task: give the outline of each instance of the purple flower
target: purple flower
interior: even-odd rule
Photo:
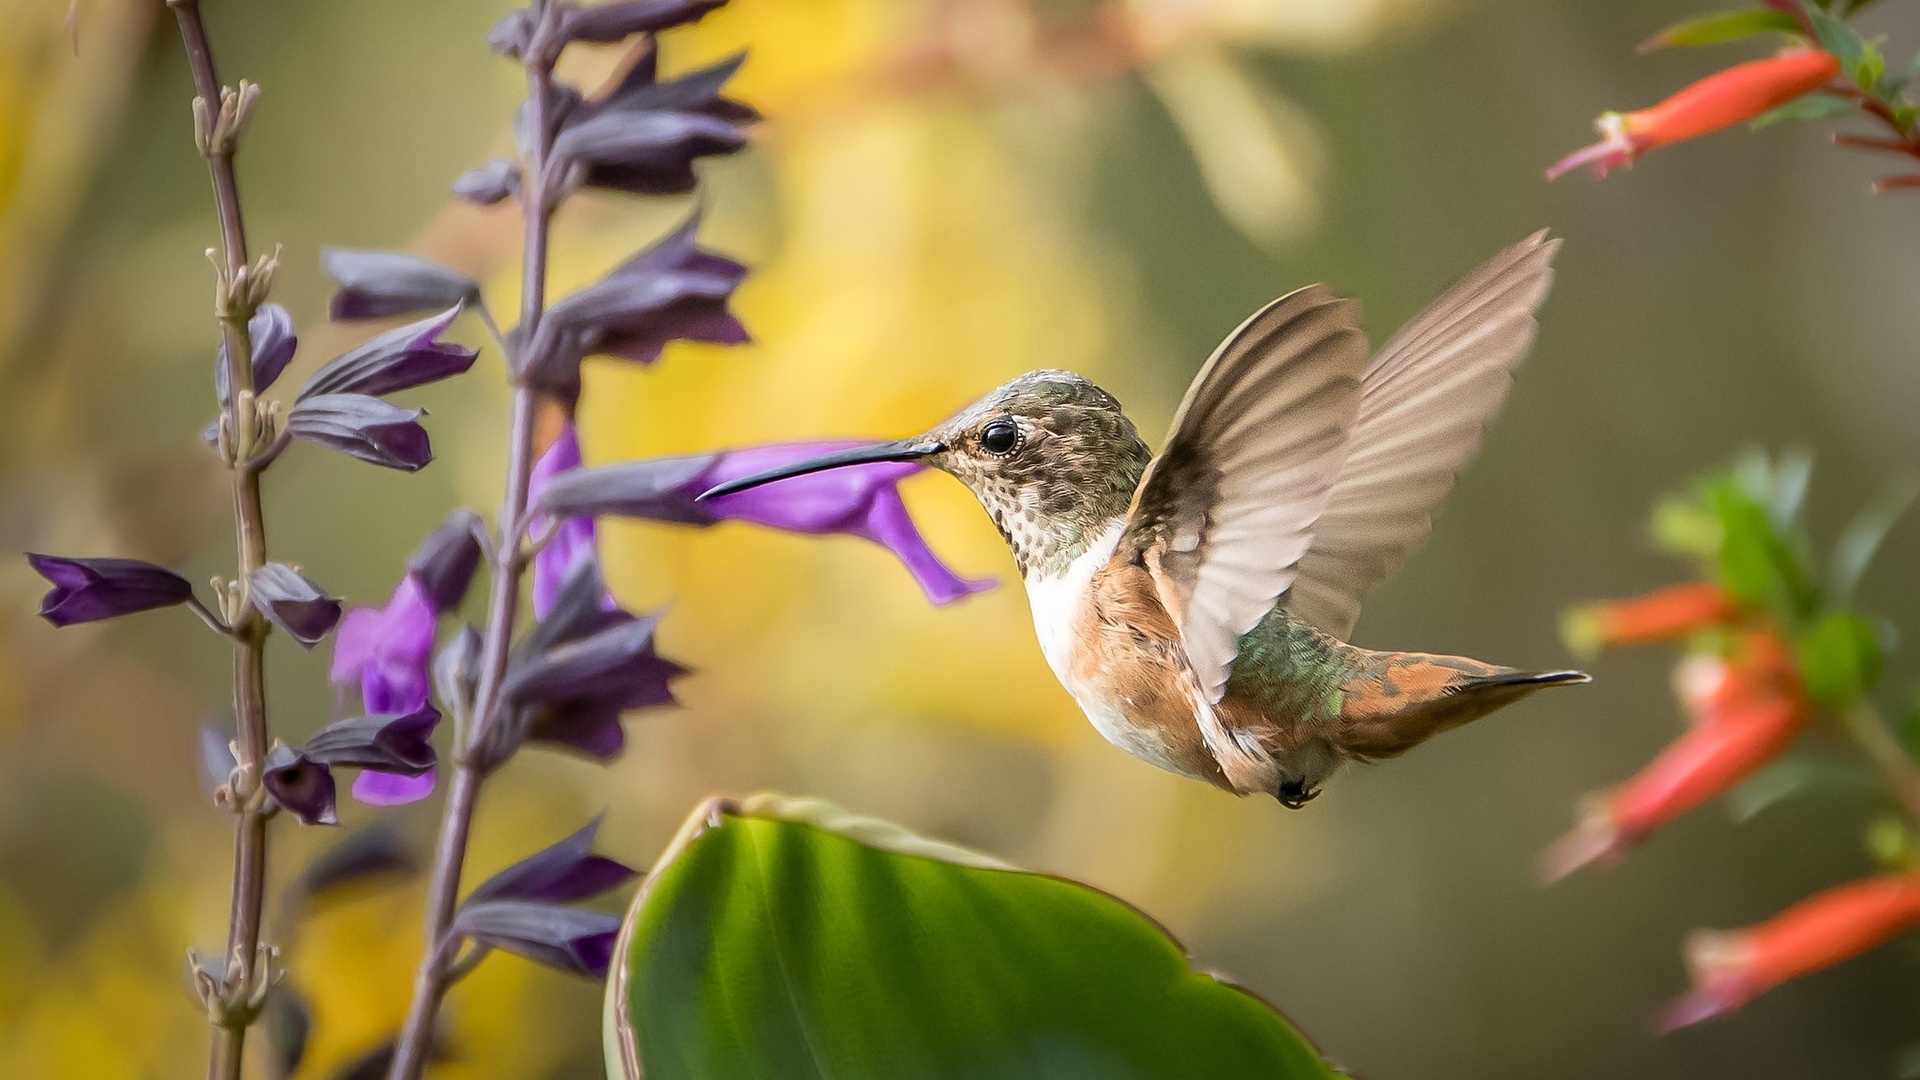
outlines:
[[[348,250],[327,248],[321,252],[323,270],[340,287],[331,300],[330,317],[339,321],[381,318],[427,310],[451,309],[441,318],[450,323],[462,304],[479,299],[479,287],[472,278],[417,256],[397,252]],[[402,328],[410,332],[418,327]]]
[[[298,572],[283,564],[270,562],[257,569],[251,577],[251,603],[271,622],[285,631],[303,647],[310,648],[332,630],[342,614],[340,603]]]
[[[728,301],[747,271],[741,264],[695,246],[698,213],[673,233],[609,273],[604,279],[555,303],[542,319],[525,353],[535,367],[526,374],[534,383],[569,402],[579,395],[579,364],[588,355],[605,354],[645,364],[656,360],[665,344],[676,339],[734,345],[748,341],[745,330],[728,308]]]
[[[338,825],[335,781],[329,768],[304,756],[283,744],[276,744],[267,756],[262,781],[267,793],[281,806],[293,814],[304,824]]]
[[[459,909],[450,932],[554,968],[604,980],[621,920],[611,915],[526,900],[495,899],[469,904]]]
[[[436,754],[429,740],[441,714],[429,704],[406,713],[360,716],[338,721],[317,732],[298,752],[280,745],[270,754],[264,776],[270,795],[308,824],[336,824],[334,768],[363,769],[353,788],[354,797],[370,805],[385,806],[418,800],[431,792]]]
[[[489,206],[520,195],[522,181],[520,166],[515,162],[504,160],[492,160],[465,173],[454,182],[453,192],[476,205]]]
[[[505,761],[525,740],[562,745],[602,760],[614,757],[625,747],[620,718],[625,711],[674,703],[670,682],[687,671],[683,666],[659,656],[654,647],[655,618],[640,618],[609,604],[596,564],[588,560],[565,582],[549,614],[530,633],[511,662],[502,689],[509,707],[501,723],[494,725],[480,754],[489,769]]]
[[[403,577],[385,606],[378,608],[357,608],[348,612],[341,621],[336,637],[330,679],[337,685],[357,683],[361,689],[364,705],[369,713],[409,713],[428,701],[430,679],[428,670],[438,614],[418,580],[410,574]]]
[[[441,313],[385,332],[326,362],[296,395],[301,402],[323,395],[368,395],[376,397],[434,382],[467,371],[476,359],[477,351],[438,340],[461,311],[461,301],[457,301]],[[405,293],[409,287],[419,293],[432,293],[433,284],[397,281],[380,281],[393,294],[380,296],[392,311],[411,309],[394,305],[421,298]],[[383,253],[334,253],[334,259],[378,257],[416,262],[409,257]],[[372,304],[376,298],[345,292],[336,297],[335,306],[339,308],[344,297],[356,296],[355,305]],[[405,277],[404,271],[395,267],[387,272],[394,278]],[[433,294],[436,305],[443,295]]]
[[[875,462],[806,474],[761,487],[701,500],[697,497],[715,486],[867,443],[848,441],[825,441],[742,448],[715,454],[655,459],[572,473],[549,483],[541,493],[540,509],[562,515],[614,515],[701,526],[734,519],[799,533],[856,535],[887,547],[904,563],[932,602],[942,605],[994,586],[993,579],[966,579],[949,570],[931,551],[913,523],[898,490],[898,482],[923,467],[911,462]]]
[[[595,559],[596,528],[591,516],[567,516],[555,522],[549,517],[537,519],[534,524],[536,532],[551,528],[553,533],[534,558],[532,569],[532,605],[537,618],[546,619],[563,585],[581,566]],[[580,470],[582,459],[575,426],[570,421],[535,465],[530,476],[529,501],[536,505],[541,494],[558,476]],[[610,608],[614,605],[609,596],[604,605]]]
[[[297,346],[297,339],[291,317],[285,308],[277,304],[267,303],[261,305],[247,323],[252,354],[253,388],[256,392],[267,390],[276,380],[294,356]],[[224,402],[230,393],[224,340],[218,350],[215,371],[215,383],[220,400]]]
[[[577,832],[503,870],[474,889],[466,900],[470,903],[493,899],[516,899],[563,903],[587,898],[617,887],[638,876],[636,871],[612,859],[591,853],[600,820],[596,819]]]
[[[365,711],[376,716],[419,715],[423,709],[430,712],[431,661],[439,615],[456,608],[463,600],[480,557],[473,514],[459,510],[424,541],[408,562],[408,570],[383,608],[353,608],[339,622],[329,680],[336,685],[359,684]],[[353,786],[353,796],[372,805],[387,805],[418,800],[433,791],[433,773],[429,770],[417,773],[375,765],[361,774]]]
[[[723,4],[726,0],[626,0],[618,2],[563,7],[560,29],[565,40],[610,44],[619,42],[636,33],[653,33],[695,21]]]
[[[286,431],[293,437],[337,450],[362,461],[407,472],[415,472],[433,460],[430,439],[424,427],[417,422],[422,410],[400,408],[374,396],[352,393],[302,395],[289,414]]]
[[[27,558],[33,569],[54,586],[42,599],[39,615],[57,627],[106,619],[186,602],[193,595],[190,583],[179,575],[158,566],[138,560],[114,558],[79,559],[28,553]]]
[[[759,113],[749,106],[721,95],[721,90],[745,60],[744,52],[666,82],[657,81],[657,53],[651,52],[634,64],[613,90],[569,110],[554,148],[556,154],[581,164],[585,185],[645,195],[679,194],[692,190],[699,183],[694,164],[702,157],[731,154],[746,145],[741,126],[759,120]],[[610,7],[583,10],[610,14]]]

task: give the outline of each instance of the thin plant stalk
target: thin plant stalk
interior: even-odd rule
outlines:
[[[533,440],[537,394],[516,376],[505,496],[492,549],[491,588],[473,715],[455,752],[455,761],[434,858],[425,915],[423,953],[406,1022],[397,1041],[388,1080],[415,1080],[425,1066],[436,1014],[448,988],[460,975],[449,935],[482,774],[479,753],[501,710],[501,694],[519,602],[521,577],[528,563],[522,544],[534,455]],[[544,310],[550,209],[543,177],[551,146],[550,117],[554,90],[550,64],[529,57],[528,80],[538,133],[526,171],[532,179],[524,198],[525,237],[519,342],[530,342]],[[510,357],[509,370],[529,371],[528,357]]]
[[[198,0],[168,0],[177,20],[196,88],[196,132],[209,169],[221,236],[216,268],[220,283],[217,306],[225,347],[229,394],[222,423],[231,440],[224,447],[229,468],[238,561],[226,622],[232,642],[236,765],[227,788],[229,806],[237,816],[229,935],[224,965],[202,984],[213,1029],[208,1074],[212,1080],[236,1080],[241,1075],[246,1035],[274,978],[272,950],[261,945],[262,914],[267,872],[267,820],[272,812],[261,782],[268,742],[263,656],[269,625],[243,600],[247,581],[268,559],[258,466],[252,459],[252,436],[258,429],[248,326],[256,301],[245,281],[260,268],[251,268],[233,160],[234,141],[252,100],[245,83],[238,94],[223,90]],[[232,127],[223,131],[217,122],[230,105],[235,113]]]

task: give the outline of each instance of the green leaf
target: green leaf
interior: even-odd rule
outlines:
[[[1828,602],[1840,605],[1847,604],[1860,579],[1891,527],[1920,494],[1920,483],[1909,480],[1894,487],[1864,507],[1848,526],[1834,546],[1827,578]]]
[[[1844,709],[1857,700],[1877,682],[1883,668],[1883,651],[1872,624],[1857,615],[1831,613],[1821,618],[1799,636],[1797,648],[1802,678],[1808,692],[1816,701],[1836,711]]]
[[[1790,13],[1775,9],[1763,8],[1713,13],[1692,18],[1668,27],[1639,45],[1637,52],[1646,53],[1668,48],[1702,46],[1733,41],[1768,32],[1800,33],[1800,22]]]
[[[1864,38],[1849,23],[1827,11],[1813,10],[1810,15],[1820,46],[1839,60],[1844,72],[1862,90],[1873,95],[1886,69],[1885,59],[1876,44]]]
[[[884,1078],[1141,1078],[1205,1076],[1321,1080],[1337,1076],[1285,1018],[1251,994],[1193,969],[1179,946],[1148,918],[1110,895],[1058,878],[1030,873],[817,802],[758,795],[740,802],[712,801],[698,811],[635,898],[616,947],[605,1018],[608,1074],[625,1080],[730,1077],[877,1080]]]
[[[1756,130],[1785,121],[1799,121],[1815,119],[1852,112],[1855,108],[1854,102],[1829,94],[1814,92],[1802,96],[1763,113],[1750,122],[1751,129]]]
[[[1744,823],[1768,808],[1789,798],[1801,795],[1845,796],[1881,794],[1881,789],[1875,778],[1852,760],[1801,754],[1783,758],[1735,787],[1726,795],[1726,805],[1735,822]]]

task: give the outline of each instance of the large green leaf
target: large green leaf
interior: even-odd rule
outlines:
[[[819,803],[765,796],[708,803],[694,816],[635,898],[619,939],[605,1003],[608,1074],[649,1080],[829,1078],[833,1080],[1224,1077],[1324,1080],[1337,1075],[1283,1016],[1251,994],[1192,968],[1180,946],[1147,917],[1115,898],[1083,885],[1032,873]]]

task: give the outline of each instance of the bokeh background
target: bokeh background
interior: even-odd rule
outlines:
[[[1542,225],[1567,238],[1534,358],[1427,545],[1369,604],[1356,640],[1550,667],[1568,662],[1553,625],[1567,602],[1646,589],[1677,572],[1642,540],[1650,500],[1748,444],[1807,446],[1817,458],[1812,520],[1827,536],[1888,479],[1920,465],[1919,198],[1867,195],[1876,162],[1829,149],[1817,124],[1729,134],[1662,153],[1604,184],[1540,178],[1603,108],[1645,105],[1740,51],[1632,56],[1632,43],[1691,9],[1651,0],[1137,0],[1132,17],[1162,30],[1129,54],[1103,33],[1120,6],[1049,0],[737,0],[664,48],[669,71],[751,49],[735,90],[769,115],[750,153],[708,165],[706,237],[756,267],[737,303],[757,342],[740,349],[674,345],[656,368],[589,371],[582,436],[590,463],[797,437],[907,434],[1028,368],[1073,367],[1109,387],[1156,433],[1216,338],[1271,295],[1320,279],[1364,300],[1369,330],[1381,338],[1467,268]],[[1164,921],[1197,957],[1275,1001],[1341,1064],[1369,1077],[1890,1077],[1920,1026],[1914,949],[1892,948],[1770,994],[1730,1021],[1655,1039],[1649,1012],[1685,984],[1678,942],[1690,928],[1749,924],[1816,888],[1869,870],[1853,805],[1799,802],[1737,827],[1716,811],[1682,820],[1616,870],[1539,889],[1531,860],[1571,820],[1574,797],[1636,769],[1679,725],[1659,654],[1604,657],[1594,687],[1541,698],[1341,782],[1301,814],[1157,773],[1100,741],[1044,668],[1010,558],[960,486],[928,475],[907,494],[934,546],[964,573],[998,575],[1000,590],[936,610],[880,548],[731,527],[603,527],[603,549],[628,606],[667,606],[663,647],[700,672],[682,683],[685,708],[635,719],[631,749],[613,768],[528,753],[485,790],[472,866],[483,874],[605,812],[604,847],[643,866],[704,794],[769,787],[819,796],[1114,891]],[[189,83],[168,13],[156,0],[80,0],[74,52],[64,2],[0,0],[0,549],[138,555],[212,576],[231,564],[223,480],[194,435],[211,413],[210,198],[189,134]],[[0,566],[0,1076],[101,1078],[196,1076],[205,1042],[181,954],[224,938],[230,839],[198,776],[196,729],[223,714],[224,647],[178,611],[57,633],[30,615],[42,586],[18,560]],[[410,247],[477,273],[495,297],[515,296],[516,215],[448,204],[450,178],[504,149],[518,74],[481,45],[501,0],[205,1],[225,75],[266,88],[239,165],[254,245],[286,245],[277,292],[303,330],[291,386],[356,333],[325,325],[319,245]],[[452,506],[497,502],[507,390],[490,352],[471,377],[422,392],[440,460],[412,478],[296,447],[267,481],[273,550],[354,601],[382,600],[412,545]],[[330,1077],[396,1026],[417,949],[418,884],[341,897],[273,927],[315,1016],[304,1077]],[[499,957],[452,997],[449,1078],[599,1076],[598,987]],[[691,204],[581,198],[558,223],[556,287],[582,284],[686,214]],[[280,646],[270,660],[275,728],[295,742],[345,708],[324,682],[325,657]],[[1864,584],[1869,607],[1920,627],[1920,527],[1905,522]],[[341,834],[276,826],[275,875],[284,880]],[[425,849],[438,805],[386,813],[343,806],[346,830],[388,820]],[[1920,14],[1894,3],[1866,21],[1912,51]],[[608,52],[568,70],[589,85],[618,60]],[[1908,648],[1889,683],[1911,686]]]

